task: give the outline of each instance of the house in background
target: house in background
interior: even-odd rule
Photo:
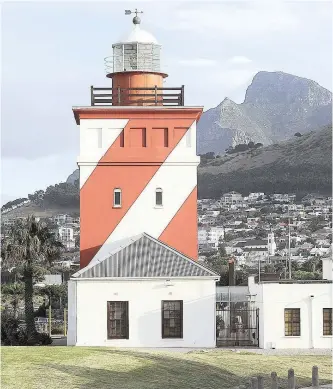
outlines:
[[[253,299],[253,307],[258,308],[259,326],[259,347],[266,349],[291,349],[293,348],[308,349],[318,348],[331,349],[333,345],[332,330],[332,281],[326,279],[315,281],[284,281],[280,280],[276,281],[264,281],[256,283],[254,277],[250,277],[248,286],[249,292]]]

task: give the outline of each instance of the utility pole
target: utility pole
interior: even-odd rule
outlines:
[[[260,284],[261,276],[260,277],[261,270],[261,261],[259,257],[258,264],[258,281]]]
[[[290,207],[288,202],[288,239],[288,246],[289,264],[289,277],[290,281],[292,277],[291,268],[291,243],[290,226]]]

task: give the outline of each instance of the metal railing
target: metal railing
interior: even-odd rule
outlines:
[[[118,106],[125,105],[148,105],[179,106],[184,106],[184,84],[180,87],[174,88],[155,87],[151,88],[119,88],[121,87],[113,88],[98,88],[91,86],[91,106],[101,106],[114,105]]]

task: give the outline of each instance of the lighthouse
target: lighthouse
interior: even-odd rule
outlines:
[[[131,31],[112,46],[113,54],[105,59],[106,69],[106,87],[91,86],[90,93],[91,106],[73,107],[74,116],[80,132],[80,154],[77,161],[80,173],[80,268],[84,268],[90,263],[102,260],[111,253],[115,243],[127,240],[144,233],[191,259],[197,259],[198,252],[197,231],[197,169],[200,159],[196,154],[196,124],[202,113],[202,107],[185,107],[184,86],[168,87],[166,82],[168,75],[164,73],[161,58],[162,47],[153,35],[143,29],[141,20],[136,9]]]
[[[196,124],[202,112],[202,107],[189,107],[184,105],[184,86],[170,87],[164,82],[167,78],[161,62],[161,46],[153,36],[141,28],[141,22],[136,9],[131,32],[112,46],[113,54],[105,59],[107,83],[105,87],[91,87],[91,106],[72,108],[80,133],[80,154],[78,158],[80,173],[80,269],[68,280],[68,345],[126,347],[215,347],[215,283],[221,277],[196,261],[198,252],[197,231],[197,167],[200,160],[196,153]]]

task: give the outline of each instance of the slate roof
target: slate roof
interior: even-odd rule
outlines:
[[[252,240],[242,241],[236,244],[235,247],[240,247],[257,246],[267,246],[267,241],[254,239]]]
[[[108,256],[102,259],[94,259],[84,268],[75,273],[72,278],[98,278],[105,277],[116,278],[128,277],[132,278],[153,277],[214,277],[219,278],[219,275],[208,268],[187,257],[174,249],[145,233],[138,235],[115,242],[109,245],[110,252]]]

